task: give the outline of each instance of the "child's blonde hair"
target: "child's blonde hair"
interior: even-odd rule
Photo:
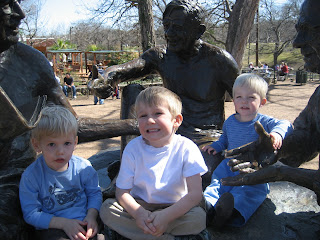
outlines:
[[[74,136],[77,136],[78,124],[75,116],[67,109],[61,106],[54,105],[56,106],[48,106],[44,108],[41,112],[41,117],[39,122],[36,126],[32,131],[31,137],[37,140],[41,140],[41,137],[48,136],[65,136],[69,134],[74,134]]]
[[[235,81],[233,87],[233,98],[235,94],[235,89],[239,87],[246,87],[252,90],[257,93],[260,97],[262,99],[266,98],[268,89],[268,85],[266,81],[261,77],[255,74],[250,73],[246,73],[238,76]]]
[[[167,102],[168,108],[173,118],[182,113],[182,105],[180,97],[171,91],[166,88],[157,86],[153,86],[155,87],[149,87],[140,92],[135,102],[135,111],[137,112],[139,104],[141,103],[145,104],[149,106],[156,106]]]

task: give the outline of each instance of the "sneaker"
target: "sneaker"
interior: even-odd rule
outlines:
[[[222,228],[231,217],[233,213],[234,207],[234,198],[232,194],[228,192],[222,194],[215,206],[214,205],[215,213],[212,222],[210,223],[209,224],[218,229]]]
[[[78,96],[73,96],[74,99],[78,98],[76,97]]]

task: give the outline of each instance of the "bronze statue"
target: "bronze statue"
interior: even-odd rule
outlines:
[[[320,205],[320,170],[315,170],[296,168],[303,163],[312,159],[320,150],[320,111],[319,107],[320,95],[320,87],[318,87],[310,98],[306,107],[294,121],[294,129],[293,133],[284,139],[282,148],[278,152],[268,151],[264,151],[261,155],[260,150],[271,144],[269,136],[257,125],[258,131],[260,136],[259,140],[239,149],[232,150],[226,153],[227,156],[237,158],[233,160],[230,160],[229,164],[234,171],[240,170],[241,172],[250,174],[241,174],[235,177],[223,179],[223,184],[231,185],[257,184],[278,181],[289,181],[308,188],[316,192],[318,204]],[[320,18],[319,14],[320,8],[320,2],[317,0],[305,0],[301,7],[299,19],[296,26],[297,34],[292,46],[301,49],[301,52],[304,56],[305,68],[310,71],[320,73],[320,34],[319,30],[320,24]],[[252,169],[257,167],[266,167],[256,171]]]
[[[40,111],[47,98],[49,103],[64,105],[74,113],[70,105],[64,96],[54,77],[52,69],[46,58],[39,52],[30,47],[18,42],[18,27],[21,21],[25,16],[19,5],[19,1],[9,0],[11,1],[0,1],[0,95],[1,99],[0,104],[0,108],[2,112],[0,119],[0,157],[1,161],[0,172],[0,192],[1,196],[0,213],[0,239],[17,239],[17,236],[24,236],[24,224],[20,210],[20,204],[18,196],[18,189],[20,177],[23,171],[35,158],[35,153],[30,145],[29,131],[37,122]]]
[[[0,239],[16,239],[28,234],[22,217],[18,195],[18,187],[21,174],[26,167],[35,159],[35,153],[30,144],[30,131],[37,122],[41,108],[46,104],[58,104],[67,107],[72,113],[76,115],[55,79],[52,68],[46,58],[38,51],[28,46],[18,42],[18,27],[21,21],[25,16],[17,0],[0,1],[0,108],[3,113],[0,118],[0,193],[1,197],[0,212]],[[209,134],[213,134],[216,129],[220,129],[224,120],[224,95],[226,91],[231,93],[233,82],[238,73],[237,64],[229,54],[223,50],[199,40],[205,29],[202,23],[203,10],[191,1],[175,0],[167,6],[164,16],[165,35],[168,45],[166,49],[158,47],[148,50],[138,59],[123,65],[110,67],[105,75],[107,83],[116,84],[121,81],[125,81],[144,76],[153,72],[157,72],[162,76],[165,86],[178,94],[182,99],[184,107],[184,125],[181,129],[184,135],[190,134],[196,141],[197,135],[208,130]],[[78,118],[79,128],[78,136],[80,142],[138,133],[137,123],[134,119],[118,120],[106,120]],[[112,92],[108,86],[103,86],[96,91],[109,96]],[[128,92],[130,106],[134,100],[130,99],[132,95]],[[136,87],[137,91],[141,91],[141,87]]]
[[[239,72],[237,64],[231,55],[225,51],[217,47],[202,41],[200,38],[206,29],[203,23],[204,19],[204,11],[200,5],[195,1],[189,0],[174,0],[167,5],[163,15],[163,22],[165,37],[167,43],[167,47],[155,47],[148,50],[142,54],[139,58],[123,64],[114,66],[107,68],[104,75],[105,81],[105,85],[109,85],[115,86],[121,82],[128,81],[144,77],[154,72],[159,74],[163,81],[163,86],[174,92],[182,99],[184,121],[177,132],[192,139],[199,145],[213,140],[213,136],[217,137],[216,130],[220,130],[225,119],[224,110],[225,93],[227,92],[232,96],[232,87],[235,79]],[[109,97],[103,96],[100,93],[100,97]]]
[[[183,113],[184,119],[182,127],[188,132],[193,131],[197,128],[202,129],[221,129],[224,121],[224,96],[226,91],[232,94],[232,89],[233,83],[239,71],[236,63],[230,54],[223,50],[217,47],[204,42],[200,38],[207,28],[203,25],[204,15],[204,11],[195,1],[187,0],[174,0],[167,5],[163,17],[163,23],[167,44],[166,48],[160,47],[155,47],[148,50],[142,54],[140,58],[134,60],[124,64],[108,67],[104,75],[106,84],[115,85],[121,82],[141,78],[154,72],[158,73],[162,78],[164,86],[174,92],[181,97],[183,104]]]
[[[56,80],[51,66],[43,54],[29,46],[18,42],[18,27],[21,21],[25,16],[19,5],[20,1],[12,0],[0,1],[0,108],[1,112],[0,121],[0,229],[0,239],[23,239],[28,233],[22,217],[18,195],[18,188],[21,175],[24,170],[29,164],[35,160],[36,153],[32,148],[30,144],[30,131],[38,121],[40,111],[45,104],[54,104],[63,105],[76,115],[61,89]],[[79,137],[80,141],[87,141],[104,137],[110,137],[135,133],[134,128],[135,122],[129,120],[124,122],[90,119],[82,119],[78,118],[79,124]],[[99,125],[99,130],[95,127]]]

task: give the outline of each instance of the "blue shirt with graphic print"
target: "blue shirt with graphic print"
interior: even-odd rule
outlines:
[[[24,218],[27,223],[38,229],[48,229],[51,220],[53,216],[82,220],[86,217],[88,209],[93,208],[99,210],[102,203],[102,195],[98,180],[97,173],[88,160],[76,156],[72,156],[67,170],[62,172],[55,171],[49,168],[45,162],[43,156],[41,156],[27,168],[23,174],[20,182],[19,195]]]

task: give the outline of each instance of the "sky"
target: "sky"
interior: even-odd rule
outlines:
[[[81,7],[81,0],[46,0],[41,10],[41,18],[45,24],[45,28],[49,31],[59,30],[63,32],[68,31],[72,25],[72,23],[76,22],[80,20],[88,19],[88,14],[85,13],[83,7]],[[92,4],[95,2],[92,0],[88,0],[90,1],[86,1],[86,4]]]
[[[63,33],[68,32],[72,24],[80,20],[88,19],[88,14],[83,12],[83,7],[80,6],[82,1],[83,1],[87,4],[91,4],[92,7],[94,3],[95,4],[94,0],[46,0],[41,12],[41,18],[45,24],[44,29],[45,32],[50,33],[53,31],[58,31]],[[282,4],[289,0],[276,0],[277,3]]]

